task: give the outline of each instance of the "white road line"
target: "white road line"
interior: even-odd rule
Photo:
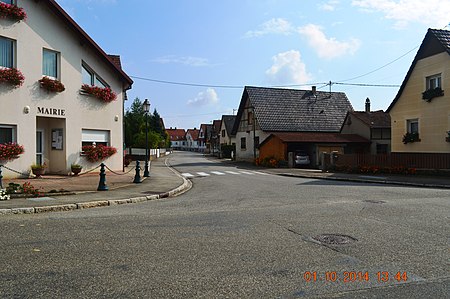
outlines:
[[[262,175],[270,175],[270,174],[256,171],[253,171],[254,173]]]
[[[181,175],[185,177],[193,177],[195,176],[189,173],[182,173]]]
[[[234,174],[240,174],[238,172],[230,171],[224,171],[227,173],[232,174],[236,175]]]
[[[226,174],[218,171],[211,171],[211,173],[218,175],[224,175]]]
[[[210,176],[210,174],[203,172],[197,172],[198,175],[203,176]]]
[[[254,173],[245,171],[240,171],[240,173],[250,175],[254,175]]]

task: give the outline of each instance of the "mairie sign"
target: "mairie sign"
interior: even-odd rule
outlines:
[[[65,116],[65,109],[48,108],[42,107],[38,107],[37,109],[38,114],[50,115],[61,116]]]

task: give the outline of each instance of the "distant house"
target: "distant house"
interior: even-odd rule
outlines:
[[[370,149],[365,146],[355,149],[357,153],[364,153],[369,152],[372,154],[388,154],[391,150],[391,124],[390,115],[383,111],[370,111],[370,101],[367,97],[365,111],[349,111],[343,123],[341,130],[341,134],[356,134],[370,140]]]
[[[450,31],[444,30],[429,29],[415,57],[397,94],[387,111],[391,115],[392,135],[392,152],[427,153],[450,153],[450,92],[444,93],[445,88],[450,88]]]
[[[235,137],[232,133],[233,128],[236,117],[237,116],[231,115],[223,115],[221,120],[219,141],[221,145],[230,145],[235,144]]]
[[[245,87],[232,133],[236,135],[236,160],[244,160],[251,161],[257,157],[263,158],[269,156],[273,156],[281,160],[288,160],[288,152],[294,152],[300,150],[307,152],[313,165],[318,165],[321,152],[337,151],[342,153],[350,151],[353,146],[370,143],[367,139],[354,134],[342,135],[340,129],[348,111],[353,111],[351,104],[343,92],[318,92],[314,86],[311,90],[300,90],[253,87]]]
[[[195,128],[193,129],[188,129],[186,133],[186,150],[193,151],[199,151],[199,130]]]
[[[200,127],[198,139],[198,145],[199,143],[198,150],[201,152],[205,153],[209,153],[210,145],[210,140],[212,128],[212,124],[201,124]]]
[[[186,147],[186,132],[184,129],[180,129],[174,128],[175,129],[170,128],[165,130],[169,135],[171,143],[171,147],[176,150],[184,150]]]

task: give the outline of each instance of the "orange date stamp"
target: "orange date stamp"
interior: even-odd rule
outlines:
[[[369,271],[345,271],[341,272],[333,271],[328,271],[324,273],[320,273],[316,271],[307,271],[303,273],[303,278],[305,282],[318,282],[316,281],[335,282],[349,283],[356,282],[368,282],[374,280],[380,283],[385,283],[390,281],[403,282],[408,281],[408,277],[407,272],[400,272],[402,271],[395,272],[381,271],[369,274]]]

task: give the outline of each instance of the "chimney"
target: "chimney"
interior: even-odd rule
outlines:
[[[312,94],[315,95],[316,93],[316,86],[312,86]]]
[[[366,98],[365,107],[365,112],[367,112],[367,113],[371,111],[370,103],[370,99],[368,98]]]

